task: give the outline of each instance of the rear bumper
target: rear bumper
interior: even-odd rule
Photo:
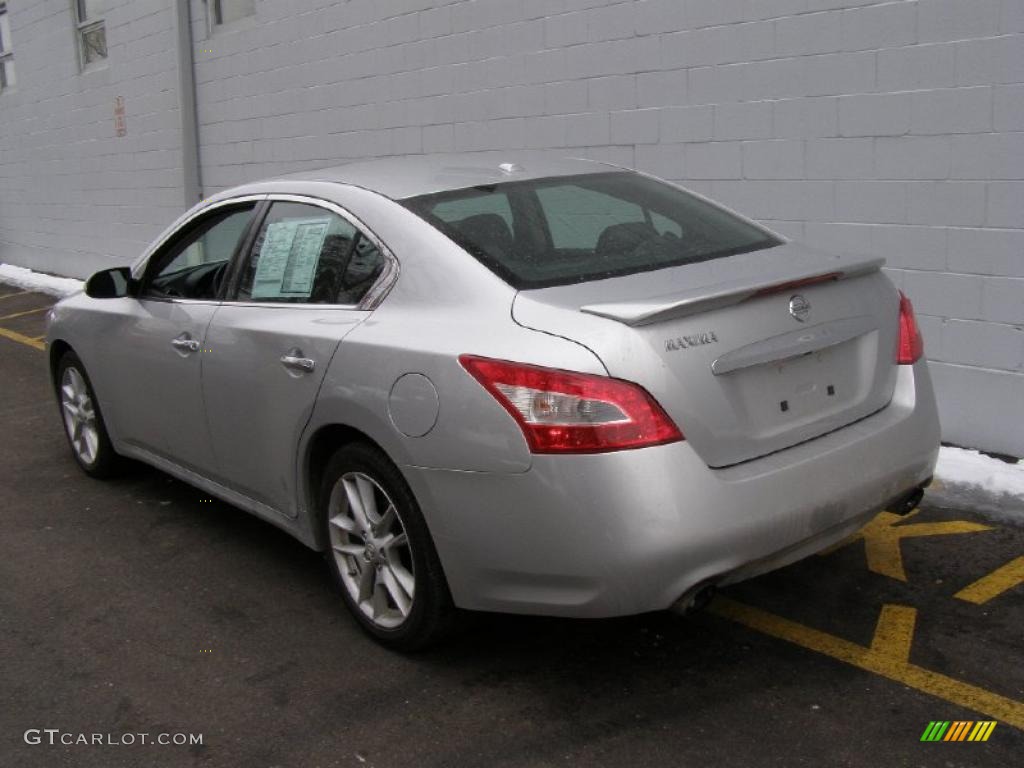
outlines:
[[[403,467],[427,518],[456,604],[467,609],[584,617],[605,617],[665,609],[693,587],[704,582],[728,583],[785,565],[829,546],[857,529],[894,497],[926,481],[932,475],[939,447],[939,423],[927,367],[923,362],[900,368],[893,400],[884,410],[830,434],[763,458],[725,469],[711,470],[686,442],[633,451],[584,456],[536,456],[531,470],[521,474],[476,473]]]

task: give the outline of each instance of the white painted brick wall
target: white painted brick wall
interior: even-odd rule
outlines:
[[[0,260],[80,276],[97,268],[132,259],[182,208],[174,43],[169,31],[173,20],[169,4],[155,0],[109,0],[106,16],[109,57],[105,64],[80,73],[70,3],[63,0],[44,0],[34,3],[8,3],[18,85],[0,94]],[[128,136],[117,139],[114,128],[115,97],[124,96]]]
[[[209,34],[203,0],[191,0],[204,188],[207,193],[253,178],[377,155],[514,148],[590,156],[631,165],[684,182],[815,246],[883,254],[894,280],[917,302],[949,440],[1024,454],[1024,161],[1024,0],[296,0],[286,3],[257,0],[257,16]],[[175,65],[170,0],[113,1],[106,20],[110,59],[99,71],[78,74],[68,0],[10,4],[19,87],[0,95],[0,259],[76,274],[130,258],[182,207]],[[129,136],[113,137],[113,99],[125,96]]]

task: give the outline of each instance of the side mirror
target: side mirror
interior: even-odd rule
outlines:
[[[119,267],[100,271],[92,275],[87,281],[84,289],[87,296],[98,299],[119,298],[130,295],[134,286],[129,267]]]

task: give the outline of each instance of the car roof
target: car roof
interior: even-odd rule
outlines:
[[[347,164],[283,176],[281,180],[344,183],[373,191],[395,200],[435,193],[509,181],[518,181],[549,177],[571,176],[618,169],[605,163],[578,158],[552,158],[526,153],[507,152],[503,153],[435,154],[395,157],[357,161]]]

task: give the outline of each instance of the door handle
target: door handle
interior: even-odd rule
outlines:
[[[295,349],[291,349],[279,359],[282,365],[289,369],[305,373],[313,372],[315,368],[315,361],[309,358],[303,357],[301,350]]]
[[[171,341],[171,345],[176,349],[187,354],[197,352],[200,348],[200,342],[194,339],[186,332],[177,337]]]

